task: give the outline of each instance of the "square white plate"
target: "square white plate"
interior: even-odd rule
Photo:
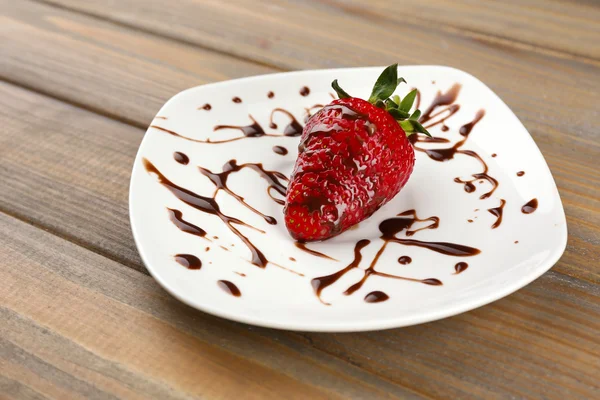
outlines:
[[[445,162],[435,161],[423,152],[417,151],[415,169],[405,188],[390,202],[357,227],[322,243],[310,243],[306,247],[330,256],[333,260],[309,254],[296,246],[283,224],[282,206],[267,195],[267,183],[254,168],[245,168],[229,175],[227,186],[254,208],[278,221],[273,226],[222,189],[215,197],[221,214],[237,218],[259,230],[233,223],[232,227],[248,238],[270,260],[264,269],[251,263],[251,251],[220,216],[198,210],[179,199],[190,195],[172,188],[145,167],[152,164],[169,182],[210,199],[216,187],[197,167],[220,173],[225,163],[234,158],[239,163],[262,163],[264,169],[289,175],[295,162],[299,137],[281,135],[291,120],[284,112],[276,111],[271,125],[270,115],[275,107],[287,110],[303,125],[309,107],[332,101],[331,81],[337,78],[347,92],[366,99],[382,67],[291,72],[234,80],[193,88],[177,94],[163,106],[145,135],[134,164],[130,190],[130,215],[134,238],[147,269],[164,288],[180,300],[203,311],[229,319],[267,327],[312,331],[362,331],[406,326],[454,315],[497,300],[530,283],[553,266],[566,248],[567,230],[563,207],[549,168],[531,136],[503,101],[478,79],[457,69],[437,66],[399,66],[399,74],[409,82],[396,92],[403,97],[413,86],[420,90],[420,108],[423,112],[439,92],[447,93],[453,85],[461,85],[455,102],[460,108],[444,122],[429,128],[432,135],[449,139],[449,143],[416,143],[421,148],[448,148],[463,138],[458,130],[473,120],[479,109],[486,111],[460,149],[475,151],[489,167],[489,175],[499,182],[497,190],[486,200],[479,197],[491,189],[490,182],[474,180],[475,191],[469,194],[455,178],[469,179],[484,168],[480,161],[462,153]],[[449,256],[421,247],[389,243],[375,267],[377,271],[419,280],[437,278],[442,286],[371,275],[359,291],[347,296],[343,292],[361,279],[382,244],[379,223],[414,208],[420,218],[439,217],[439,228],[419,231],[409,239],[430,242],[450,242],[477,248],[482,253],[471,257]],[[371,241],[361,252],[362,262],[317,296],[310,280],[340,271],[354,260],[356,243],[363,238]],[[181,211],[183,219],[207,232],[205,238],[182,231],[171,220],[168,208]],[[246,138],[239,129],[213,129],[219,125],[252,126],[252,117],[267,135]],[[177,254],[190,254],[201,260],[201,269],[187,269],[175,260]],[[501,225],[492,230],[496,217],[488,210],[499,206],[505,200]],[[390,299],[376,303],[364,301],[372,291],[383,291]],[[534,213],[524,214],[521,207],[535,197],[539,205]],[[242,295],[234,297],[219,280],[233,283]],[[173,152],[183,152],[189,159],[187,165],[176,161]],[[455,265],[465,261],[469,268],[457,274]],[[284,146],[288,155],[274,153],[273,146]],[[398,257],[409,256],[413,262],[400,265]],[[413,228],[427,226],[428,222],[416,223]],[[405,230],[396,237],[407,238]],[[437,119],[450,113],[444,110]],[[433,113],[449,107],[440,106]],[[272,190],[274,198],[282,198]]]

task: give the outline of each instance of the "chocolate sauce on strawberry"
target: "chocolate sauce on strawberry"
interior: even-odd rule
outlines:
[[[277,124],[274,123],[273,118],[276,113],[281,113],[287,116],[290,120],[289,124],[284,128],[283,135],[290,137],[300,136],[302,133],[304,128],[303,127],[290,112],[284,109],[280,108],[276,108],[271,111],[269,122],[271,122],[269,126],[273,129],[277,129]]]
[[[181,152],[174,152],[173,155],[174,160],[180,164],[185,165],[187,165],[189,162],[189,157],[185,154]]]
[[[524,214],[530,214],[536,211],[536,210],[538,206],[538,200],[535,198],[533,198],[533,199],[526,203],[521,209]]]
[[[235,297],[239,297],[241,296],[241,292],[237,286],[233,283],[229,281],[225,280],[219,280],[217,283],[220,288],[227,293]]]
[[[274,145],[272,149],[276,154],[284,156],[288,154],[288,150],[285,147],[277,145],[275,147]]]
[[[389,299],[389,296],[385,293],[381,291],[374,291],[369,293],[365,296],[364,301],[368,303],[377,303],[385,301]]]
[[[455,274],[459,274],[464,271],[468,268],[468,264],[465,262],[460,262],[455,265]]]
[[[201,260],[197,257],[193,255],[189,254],[178,254],[174,256],[176,262],[188,269],[193,270],[197,270],[201,269],[202,264]]]
[[[399,263],[403,265],[407,265],[411,263],[412,261],[411,257],[407,256],[402,256],[398,258],[398,263]]]
[[[305,86],[301,88],[300,92],[299,92],[301,96],[305,97],[309,95],[310,93],[310,89],[306,86]]]
[[[206,231],[199,227],[183,219],[183,215],[181,211],[173,209],[167,208],[171,222],[176,226],[182,231],[196,236],[205,237],[206,235]],[[206,240],[210,240],[207,237]]]
[[[491,227],[493,229],[497,228],[501,224],[503,216],[503,209],[506,203],[505,199],[500,199],[501,204],[497,207],[488,209],[489,214],[490,213],[496,217],[496,221],[494,223]]]
[[[251,253],[251,262],[258,267],[265,268],[268,261],[262,252],[250,242],[251,241],[237,229],[236,225],[249,227],[255,229],[254,227],[234,217],[229,216],[221,212],[219,205],[213,197],[209,197],[203,196],[177,185],[164,176],[149,160],[143,158],[143,163],[146,170],[150,174],[155,175],[159,183],[169,190],[173,195],[186,204],[202,212],[219,217],[234,234],[244,243]]]

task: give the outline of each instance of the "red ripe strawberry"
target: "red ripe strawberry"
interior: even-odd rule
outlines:
[[[377,81],[368,101],[352,97],[340,88],[336,80],[331,84],[340,97],[314,115],[307,123],[303,131],[299,147],[299,154],[287,192],[284,212],[286,226],[292,237],[299,241],[309,241],[324,240],[340,233],[367,218],[396,195],[406,183],[413,169],[415,158],[412,146],[406,135],[416,132],[428,133],[417,121],[421,111],[408,115],[416,95],[416,90],[411,91],[401,102],[398,96],[390,98],[399,83],[406,81],[397,78],[397,63],[385,69]]]

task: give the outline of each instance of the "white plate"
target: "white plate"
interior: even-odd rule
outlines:
[[[408,81],[397,90],[402,97],[412,87],[420,88],[422,112],[439,91],[446,92],[455,84],[461,85],[456,102],[461,108],[444,123],[450,129],[444,132],[439,124],[429,129],[433,135],[448,138],[451,144],[417,143],[421,147],[433,148],[448,147],[460,140],[459,127],[472,121],[478,110],[485,109],[485,116],[475,125],[462,149],[476,151],[489,166],[489,174],[500,182],[490,199],[479,199],[492,185],[475,181],[476,192],[468,193],[453,179],[481,172],[482,164],[463,153],[446,162],[435,161],[422,152],[416,152],[416,167],[406,187],[390,202],[356,228],[328,241],[306,245],[337,260],[316,257],[297,248],[283,225],[282,208],[266,194],[267,182],[249,167],[231,174],[227,185],[253,207],[278,220],[273,226],[222,190],[216,197],[222,213],[238,218],[265,232],[234,224],[270,261],[265,269],[252,264],[250,251],[220,217],[203,212],[181,201],[144,167],[145,158],[173,183],[211,198],[216,186],[198,170],[198,166],[220,173],[227,160],[236,159],[240,163],[262,163],[266,169],[290,175],[297,153],[298,137],[270,136],[254,137],[218,144],[186,140],[167,131],[198,140],[220,141],[241,136],[239,129],[212,130],[217,125],[250,125],[250,114],[268,134],[279,135],[291,120],[279,111],[273,117],[278,129],[270,128],[269,116],[275,107],[285,108],[303,124],[308,106],[331,102],[331,81],[336,77],[347,92],[366,99],[382,67],[292,72],[241,79],[192,88],[176,95],[164,105],[153,122],[146,134],[134,163],[130,191],[131,224],[137,247],[148,270],[163,287],[180,300],[203,311],[229,319],[267,327],[312,331],[362,331],[406,326],[450,316],[487,304],[523,287],[552,267],[565,250],[567,235],[565,216],[558,192],[545,160],[531,137],[510,109],[483,83],[461,70],[436,66],[401,66],[398,73]],[[420,231],[409,239],[438,242],[453,242],[482,250],[479,256],[453,257],[419,247],[390,243],[375,266],[377,271],[417,279],[437,278],[444,284],[436,286],[373,275],[353,295],[344,295],[344,290],[361,279],[382,244],[379,223],[411,208],[422,218],[439,216],[439,228]],[[323,291],[319,300],[310,280],[339,271],[353,261],[355,245],[361,238],[372,241],[362,251],[362,263]],[[184,219],[208,232],[205,239],[182,231],[171,222],[167,208],[181,210]],[[175,254],[193,254],[203,262],[200,270],[189,270],[175,261]],[[497,219],[487,210],[499,206],[501,198],[506,201],[502,223],[495,230],[490,227]],[[379,290],[389,295],[389,300],[373,303],[365,301],[366,294]],[[217,283],[222,280],[234,283],[242,296],[233,296]],[[535,197],[540,203],[535,213],[523,214],[522,206]],[[174,161],[173,152],[183,152],[190,158],[187,166]],[[454,266],[461,261],[469,264],[466,270],[456,275]],[[290,151],[283,157],[272,150],[277,144]],[[403,266],[397,261],[400,256],[410,256],[413,262]],[[305,86],[311,90],[307,96],[299,94]],[[428,222],[415,224],[413,228],[426,226]],[[404,230],[397,237],[406,238]]]

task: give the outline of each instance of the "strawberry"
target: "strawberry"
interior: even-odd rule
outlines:
[[[390,97],[404,78],[397,78],[397,63],[386,68],[378,79],[368,101],[348,95],[334,79],[332,85],[339,97],[312,116],[305,126],[299,145],[299,153],[287,191],[284,211],[286,227],[294,239],[302,242],[324,240],[340,233],[367,218],[396,195],[409,179],[415,162],[414,151],[406,135],[416,132],[428,133],[417,121],[420,111],[409,113],[417,92],[415,88],[401,101],[398,96]]]

